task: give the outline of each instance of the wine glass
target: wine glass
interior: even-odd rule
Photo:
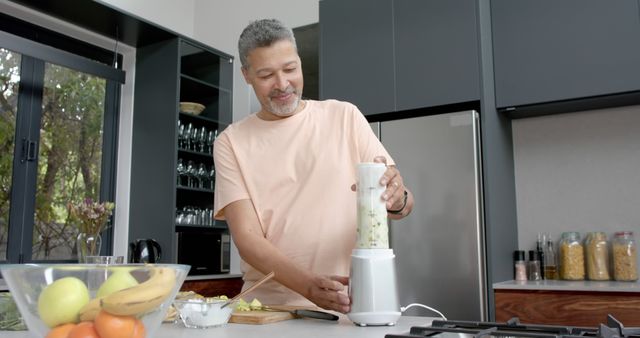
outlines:
[[[198,187],[201,188],[205,188],[205,185],[209,184],[208,183],[208,174],[204,164],[200,162],[196,175],[198,179]]]
[[[202,127],[199,133],[198,134],[198,138],[199,152],[205,152],[205,148],[207,140],[207,131],[205,127]]]
[[[192,123],[189,123],[184,131],[183,136],[183,148],[189,150],[191,147],[191,135],[192,131],[194,128]]]
[[[208,179],[209,183],[209,188],[212,190],[214,190],[215,184],[215,170],[213,164],[210,171],[209,170],[209,175]]]
[[[189,150],[194,151],[198,150],[197,149],[198,132],[198,128],[193,128],[189,136],[190,138],[190,146]]]
[[[187,178],[187,186],[190,187],[194,187],[197,185],[195,184],[196,176],[195,177],[196,170],[194,164],[194,162],[190,160],[187,164],[186,172]]]
[[[178,148],[183,148],[185,147],[184,143],[185,139],[185,127],[184,125],[179,123],[178,130]]]
[[[207,152],[211,154],[213,153],[213,144],[216,138],[217,134],[217,128],[214,133],[214,131],[209,131],[207,139]]]
[[[185,173],[185,168],[182,158],[178,159],[177,170],[177,184],[178,186],[182,186],[184,181],[183,180]]]

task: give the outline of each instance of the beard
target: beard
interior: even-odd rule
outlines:
[[[271,92],[269,96],[268,107],[269,111],[273,114],[281,117],[285,117],[292,116],[296,111],[300,102],[301,95],[294,87],[290,86],[284,91],[276,90]],[[294,94],[293,99],[289,102],[281,104],[274,101],[273,98],[274,97],[287,94]]]

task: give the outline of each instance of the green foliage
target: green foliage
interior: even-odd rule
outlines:
[[[25,330],[27,329],[25,324],[10,293],[6,292],[2,292],[0,295],[0,330],[14,331],[17,330]]]
[[[102,157],[104,106],[106,80],[56,65],[46,64],[43,90],[37,175],[36,205],[33,244],[33,259],[51,258],[70,259],[77,228],[70,223],[67,208],[67,203],[77,203],[87,198],[98,199],[100,190],[100,180]],[[0,102],[0,244],[6,241],[14,147],[17,105],[17,84],[15,80],[19,70],[19,56],[0,49],[0,88],[4,88]]]

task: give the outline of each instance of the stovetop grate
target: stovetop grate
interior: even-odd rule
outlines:
[[[583,338],[587,337],[602,338],[640,338],[640,328],[636,327],[625,328],[623,324],[611,315],[608,315],[606,325],[601,323],[599,327],[581,327],[554,325],[521,324],[518,318],[513,318],[505,323],[493,322],[461,321],[439,320],[434,320],[430,326],[426,327],[415,326],[411,328],[408,334],[403,335],[393,334],[389,334],[384,337],[389,338],[432,337],[442,336],[448,333],[456,333],[475,338],[505,337],[540,338]]]

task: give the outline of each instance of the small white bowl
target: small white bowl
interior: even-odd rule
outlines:
[[[230,304],[224,308],[220,307],[227,301],[210,298],[202,298],[200,299],[188,299],[174,300],[174,304],[185,327],[202,329],[221,326],[228,322],[236,305],[235,302]]]

